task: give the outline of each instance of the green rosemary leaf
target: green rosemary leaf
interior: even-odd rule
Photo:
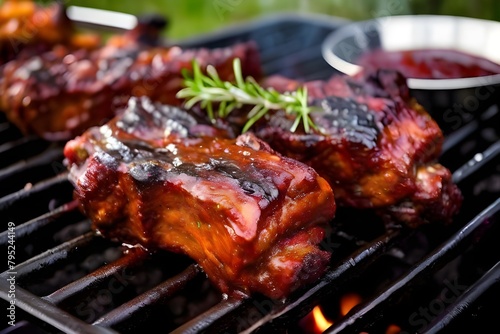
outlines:
[[[226,108],[225,113],[221,114],[225,117],[231,113],[234,109],[238,107],[239,104],[234,101],[229,103],[228,104]]]
[[[240,58],[235,58],[233,62],[233,71],[234,73],[237,86],[241,89],[244,89],[245,85],[242,74]]]
[[[207,113],[208,116],[210,120],[214,120],[215,119],[213,111],[213,107],[212,102],[208,102],[206,107]],[[209,100],[204,100],[207,101]]]
[[[244,133],[249,130],[250,127],[252,126],[268,112],[268,109],[264,107],[258,108],[260,109],[255,110],[255,115],[248,120],[244,126],[242,130],[243,134]],[[253,112],[253,108],[252,111],[250,112]],[[258,106],[254,107],[255,108]]]
[[[255,105],[250,111],[248,114],[248,118],[251,119],[253,119],[260,111],[260,110],[264,108],[260,105]]]
[[[256,92],[256,95],[267,96],[272,96],[272,92],[271,91],[267,91],[259,84],[257,82],[253,77],[248,77],[247,79],[249,86],[253,87],[252,88],[250,88]]]
[[[199,62],[193,62],[193,76],[194,82],[198,87],[202,87],[203,85],[203,83],[202,78],[203,78],[200,67],[198,63]]]
[[[206,76],[202,78],[202,79],[204,86],[213,87],[217,87],[217,86],[216,82],[210,77]]]
[[[208,75],[212,78],[215,83],[219,86],[223,83],[222,82],[214,66],[212,65],[208,65],[206,70]]]
[[[187,109],[191,109],[194,105],[202,100],[201,94],[190,99],[185,102],[185,106]]]
[[[223,101],[219,103],[217,114],[219,117],[223,117],[221,116],[224,115],[224,110],[227,110],[228,105],[228,101]]]
[[[309,115],[313,109],[308,104],[307,88],[300,88],[293,92],[281,93],[272,88],[264,88],[252,77],[243,78],[240,60],[235,57],[233,64],[235,83],[221,80],[215,68],[209,64],[206,68],[207,75],[203,73],[198,63],[193,61],[191,74],[187,71],[182,71],[185,87],[178,92],[176,96],[181,99],[185,99],[184,106],[188,109],[199,103],[201,108],[206,109],[208,117],[213,121],[215,116],[213,103],[217,103],[217,117],[226,117],[235,109],[247,105],[253,106],[247,115],[248,119],[241,132],[247,132],[254,124],[271,110],[283,110],[288,114],[295,117],[293,124],[290,131],[296,131],[301,123],[306,133],[313,129],[317,129]]]

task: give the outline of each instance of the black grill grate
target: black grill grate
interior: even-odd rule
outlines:
[[[150,254],[139,248],[130,249],[94,234],[87,219],[78,211],[62,160],[62,144],[50,144],[38,139],[24,137],[3,118],[0,123],[0,212],[5,222],[15,222],[16,268],[9,270],[6,260],[1,263],[0,292],[2,310],[9,306],[9,276],[16,276],[16,333],[135,333],[139,331],[186,333],[256,332],[300,333],[299,319],[307,315],[315,305],[323,304],[326,313],[332,302],[347,291],[355,289],[363,296],[363,302],[333,324],[326,333],[384,332],[388,324],[395,323],[404,331],[425,333],[454,332],[457,328],[479,332],[496,323],[494,314],[500,307],[491,295],[498,294],[500,273],[498,245],[500,210],[500,114],[495,104],[447,137],[440,161],[450,169],[465,198],[461,213],[451,227],[427,226],[412,231],[397,228],[387,231],[377,218],[366,212],[339,210],[336,221],[322,246],[333,253],[331,270],[315,284],[297,291],[285,302],[272,301],[259,296],[242,300],[226,298],[215,291],[196,264],[186,257],[162,252]],[[335,72],[321,59],[321,43],[327,34],[341,25],[344,21],[318,16],[279,15],[201,38],[181,42],[184,47],[198,46],[217,47],[253,39],[260,46],[264,72],[307,80],[326,79]],[[440,298],[452,282],[457,287],[453,298]],[[7,255],[8,230],[0,234],[0,244]],[[431,309],[431,314],[418,313],[423,309]]]

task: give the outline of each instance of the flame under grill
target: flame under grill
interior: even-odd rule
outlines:
[[[381,222],[370,213],[339,209],[336,220],[322,246],[333,253],[331,270],[319,281],[296,292],[284,303],[257,296],[245,300],[226,299],[212,287],[198,266],[185,256],[164,252],[150,254],[139,248],[127,248],[90,232],[90,222],[78,211],[62,160],[62,146],[22,135],[3,118],[0,123],[0,213],[4,222],[0,242],[5,258],[0,265],[0,285],[1,309],[8,313],[11,276],[15,277],[15,320],[17,333],[134,333],[140,331],[186,333],[213,333],[254,332],[301,333],[297,320],[307,315],[317,304],[327,305],[343,294],[354,290],[362,296],[362,303],[337,320],[324,333],[378,333],[394,322],[405,332],[433,333],[472,329],[478,332],[494,324],[499,305],[492,296],[499,293],[500,270],[498,244],[500,233],[500,115],[497,105],[493,105],[447,136],[441,162],[450,169],[465,198],[462,210],[451,227],[425,226],[411,231],[397,228],[386,230]],[[237,29],[187,42],[183,45],[217,47],[251,39],[259,43],[264,70],[268,74],[280,73],[289,77],[310,80],[327,78],[335,72],[321,59],[320,46],[325,36],[344,22],[286,15],[255,22]],[[9,268],[7,260],[9,238],[8,221],[15,225],[15,268]]]

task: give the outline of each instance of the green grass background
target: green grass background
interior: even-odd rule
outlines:
[[[320,13],[342,17],[354,20],[368,19],[387,15],[410,14],[444,14],[483,18],[500,21],[500,1],[496,0],[64,0],[70,5],[77,5],[108,9],[136,14],[150,13],[152,12],[161,13],[169,18],[171,24],[165,34],[175,39],[182,38],[215,30],[234,23],[250,20],[269,14],[285,11],[308,13]]]
[[[246,21],[284,11],[290,12],[317,13],[338,16],[354,20],[360,20],[389,15],[410,14],[439,14],[456,15],[483,18],[500,21],[500,1],[496,0],[66,0],[69,5],[75,5],[109,9],[136,14],[155,12],[160,13],[169,18],[171,24],[165,34],[175,39],[183,38],[216,30],[232,24]]]

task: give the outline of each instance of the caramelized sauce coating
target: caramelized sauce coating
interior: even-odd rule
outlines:
[[[105,236],[132,244],[138,243],[149,249],[163,249],[187,254],[197,262],[216,286],[223,292],[232,295],[247,295],[258,292],[273,298],[283,298],[298,287],[318,279],[327,268],[330,254],[320,249],[319,244],[324,236],[324,229],[334,216],[335,203],[331,186],[311,168],[274,152],[266,143],[249,133],[234,138],[224,130],[201,124],[192,116],[178,108],[152,103],[147,98],[133,99],[125,112],[104,126],[92,128],[66,145],[65,152],[76,196],[84,213],[91,218],[94,228]]]

